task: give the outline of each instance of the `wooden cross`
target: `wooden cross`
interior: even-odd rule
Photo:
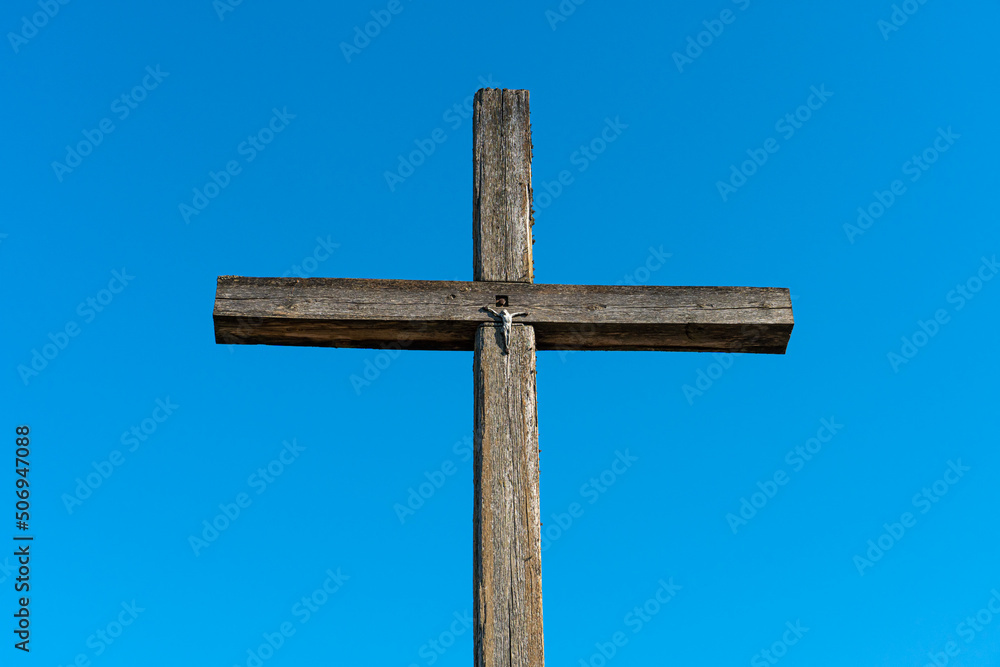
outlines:
[[[473,282],[349,279],[219,277],[214,312],[216,343],[226,343],[474,351],[474,651],[476,667],[540,667],[544,664],[543,641],[535,350],[652,350],[784,353],[794,322],[787,288],[533,285],[532,232],[531,138],[528,90],[481,89],[474,101],[473,200]],[[507,326],[491,311],[526,314]]]

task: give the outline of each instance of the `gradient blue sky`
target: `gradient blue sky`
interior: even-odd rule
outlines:
[[[5,623],[0,665],[253,665],[265,635],[294,629],[263,665],[469,665],[472,557],[471,354],[216,346],[210,316],[219,274],[471,280],[471,122],[460,109],[482,84],[531,90],[534,147],[536,281],[545,283],[780,286],[792,289],[796,324],[786,356],[541,352],[538,362],[546,656],[550,665],[766,665],[923,667],[934,659],[961,666],[994,665],[1000,652],[1000,622],[988,608],[1000,580],[997,528],[996,342],[1000,237],[993,205],[998,167],[996,3],[909,2],[910,16],[886,2],[775,4],[755,0],[654,3],[542,3],[301,2],[52,3],[40,29],[24,26],[44,3],[15,0],[0,13],[5,40],[0,86],[7,91],[0,263],[5,286],[3,429],[12,452],[16,424],[32,427],[33,636],[30,657],[15,651]],[[246,504],[212,542],[191,546],[226,505]],[[13,470],[2,476],[3,540],[13,535]],[[411,516],[393,509],[429,479],[441,483]],[[342,46],[375,17],[392,20],[346,57]],[[13,575],[0,568],[0,610],[14,613]],[[411,172],[399,162],[434,136],[434,150]],[[330,596],[317,592],[339,567],[340,588]],[[856,230],[859,206],[874,215]],[[324,600],[306,615],[301,599]],[[821,447],[807,461],[794,450]]]

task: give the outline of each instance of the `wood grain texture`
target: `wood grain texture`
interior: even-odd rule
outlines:
[[[509,355],[505,354],[500,326],[480,324],[475,335],[474,377],[475,381],[474,554],[474,642],[477,667],[541,667],[544,663],[542,608],[538,445],[534,333],[531,326],[513,325]]]
[[[497,305],[497,295],[509,296],[511,311],[524,310],[517,295],[533,281],[531,242],[531,139],[528,90],[478,90],[474,103],[474,132],[473,275],[476,282],[466,291],[454,290],[437,298],[445,300],[445,310],[474,322],[475,479],[474,484],[474,654],[476,667],[544,667],[542,607],[537,422],[535,370],[535,331],[531,325],[517,324],[512,327],[509,348],[504,344],[502,330],[481,307]],[[501,291],[497,291],[497,281],[503,281]]]
[[[509,297],[510,309],[529,313],[517,321],[534,326],[538,349],[717,351],[784,354],[794,322],[787,288],[539,285],[524,283],[339,279],[254,278],[219,277],[214,314],[216,341],[222,343],[455,350],[472,350],[475,331],[480,324],[494,320],[483,308],[495,304],[497,295]]]
[[[655,350],[784,353],[794,324],[788,289],[736,287],[658,287],[533,285],[531,145],[528,91],[483,89],[475,95],[473,115],[473,282],[436,281],[219,277],[213,318],[217,343],[474,351],[474,505],[473,520],[474,658],[476,667],[544,667],[536,369],[535,350]],[[487,310],[503,295],[511,312],[528,312],[511,329],[509,348],[504,342],[502,330]]]
[[[473,280],[523,282],[533,282],[532,245],[532,191],[531,170],[532,148],[529,108],[529,94],[528,90],[482,89],[475,94],[473,113],[473,184],[474,190],[473,213]]]

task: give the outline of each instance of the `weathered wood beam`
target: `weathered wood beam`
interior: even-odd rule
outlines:
[[[490,282],[219,277],[214,315],[217,342],[226,343],[380,348],[394,345],[410,349],[435,350],[473,350],[476,327],[493,319],[482,308],[495,305],[497,296],[507,296],[511,309],[529,313],[517,322],[534,325],[537,349],[717,351],[784,354],[794,323],[788,289],[735,287],[588,286]]]
[[[511,295],[494,291],[484,302],[469,301],[482,295],[477,291],[462,298],[474,329],[474,507],[473,520],[474,664],[478,667],[544,667],[535,347],[535,332],[531,323],[513,326],[508,347],[496,322],[478,309],[498,303],[497,295]],[[506,281],[512,292],[533,282],[531,243],[531,139],[528,90],[478,90],[474,102],[474,200],[473,204],[474,274],[475,281]],[[442,298],[458,301],[459,292],[450,292]],[[484,283],[484,288],[495,290],[496,283]],[[509,307],[523,310],[515,299]]]
[[[475,95],[473,115],[473,279],[479,281],[533,282],[532,242],[532,187],[531,174],[532,144],[529,111],[529,95],[527,90],[508,90],[482,89]]]
[[[509,353],[505,353],[501,328],[483,324],[475,332],[474,377],[475,429],[474,492],[474,596],[477,667],[511,666],[540,667],[543,663],[543,644],[539,476],[535,351],[532,326],[513,326]]]

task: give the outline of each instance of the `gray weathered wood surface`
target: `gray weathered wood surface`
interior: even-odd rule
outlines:
[[[725,351],[764,353],[784,353],[793,325],[792,307],[787,288],[547,285],[523,283],[342,279],[320,279],[219,277],[214,316],[217,342],[230,343],[380,348],[394,345],[408,349],[472,350],[476,327],[493,319],[483,308],[495,305],[497,296],[508,296],[511,310],[528,312],[518,322],[535,326],[538,350],[567,349]]]
[[[473,350],[475,455],[473,531],[474,653],[476,667],[540,667],[544,666],[535,350],[557,349],[710,351],[784,353],[794,322],[788,289],[737,287],[660,287],[533,285],[532,238],[531,134],[528,91],[483,89],[476,94],[473,112],[473,282],[439,281],[219,277],[214,314],[216,342],[222,343],[455,350]],[[497,307],[502,296],[511,312],[528,312],[513,325],[509,347],[504,345],[502,330],[485,307]]]
[[[516,325],[512,328],[510,354],[504,354],[500,328],[485,324],[477,330],[474,369],[475,436],[474,489],[474,596],[477,667],[521,666],[543,666],[543,643],[538,444],[534,333],[531,326]]]
[[[533,282],[532,243],[532,197],[531,174],[532,147],[528,90],[482,89],[475,95],[473,115],[473,279],[479,281]]]
[[[497,304],[496,295],[512,295],[494,291],[481,304],[468,299],[481,298],[481,292],[463,294],[461,311],[469,313],[474,332],[474,402],[475,446],[473,531],[474,535],[474,654],[476,667],[540,667],[544,666],[535,359],[535,330],[530,324],[514,324],[507,349],[500,326],[479,316],[479,307]],[[533,280],[531,246],[531,140],[528,90],[480,90],[474,100],[474,203],[473,207],[474,277],[477,281],[505,281],[514,294]],[[527,309],[511,296],[511,312]],[[458,290],[442,297],[452,301],[460,300]],[[495,291],[496,282],[483,284]]]

